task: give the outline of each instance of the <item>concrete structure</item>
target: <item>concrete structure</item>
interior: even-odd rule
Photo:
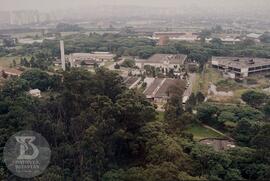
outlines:
[[[23,72],[14,68],[8,68],[0,67],[0,75],[3,77],[20,77],[20,76]]]
[[[30,38],[21,38],[23,39],[18,39],[18,43],[23,44],[29,44],[38,43],[42,43],[43,41],[43,39],[39,39],[37,40]]]
[[[147,65],[162,69],[164,70],[164,72],[168,71],[171,69],[172,69],[177,72],[178,71],[185,66],[184,65],[184,64],[187,58],[187,55],[179,54],[174,55],[172,54],[156,54],[147,59],[137,59],[135,60],[136,66],[140,68],[140,69],[144,69],[144,66]]]
[[[209,85],[208,94],[210,96],[214,95],[213,96],[228,97],[232,97],[234,96],[234,92],[232,91],[224,92],[226,91],[217,91],[217,87],[213,84],[212,83]]]
[[[236,147],[235,142],[231,140],[227,139],[223,139],[211,138],[205,138],[207,139],[203,139],[198,142],[201,144],[203,144],[211,147],[215,150],[217,151],[221,151],[231,149]]]
[[[260,43],[260,38],[262,35],[263,34],[251,33],[246,35],[246,39],[250,39],[253,40],[258,43],[259,41]]]
[[[179,79],[161,78],[157,78],[147,82],[151,84],[150,85],[147,85],[147,87],[144,92],[145,96],[146,94],[146,98],[157,103],[166,103],[170,96],[169,93],[169,88],[172,86],[179,86],[183,88],[183,90],[184,90],[186,83],[185,81]]]
[[[212,57],[212,67],[222,71],[226,73],[229,73],[232,78],[234,77],[236,78],[241,77],[239,78],[247,77],[251,75],[259,73],[270,72],[270,59],[258,58],[237,57],[236,57]]]
[[[241,39],[233,37],[224,37],[220,38],[223,43],[226,44],[235,44],[241,42]]]
[[[60,42],[61,59],[62,68],[65,72],[66,69],[65,60],[65,53],[64,46],[64,42],[62,39]]]
[[[198,33],[186,32],[155,32],[153,35],[153,39],[159,40],[165,37],[166,37],[170,40],[181,41],[190,41],[188,42],[198,41],[199,39],[199,35]]]
[[[41,91],[38,89],[31,89],[29,92],[29,93],[31,96],[40,98],[41,96]]]

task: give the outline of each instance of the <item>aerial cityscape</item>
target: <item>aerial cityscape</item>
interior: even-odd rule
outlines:
[[[215,181],[266,181],[270,180],[270,8],[268,0],[145,0],[109,0],[105,1],[91,0],[45,0],[0,0],[0,138],[1,149],[0,180],[69,181],[202,181],[210,180]]]

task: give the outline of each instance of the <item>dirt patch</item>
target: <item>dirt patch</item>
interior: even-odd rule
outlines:
[[[235,148],[236,146],[235,142],[231,140],[227,139],[221,139],[209,138],[205,138],[207,139],[203,139],[199,141],[199,143],[210,146],[215,150],[218,151],[229,150],[227,149]]]

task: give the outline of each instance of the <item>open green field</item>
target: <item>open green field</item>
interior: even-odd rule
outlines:
[[[0,57],[0,66],[3,67],[9,67],[11,63],[12,64],[13,64],[13,60],[15,60],[18,65],[20,61],[20,57]]]
[[[230,96],[226,97],[222,96],[213,96],[209,97],[208,101],[211,102],[230,103],[237,104],[241,103],[241,95],[245,92],[249,90],[255,90],[260,91],[265,88],[268,88],[270,82],[268,77],[267,79],[264,75],[260,75],[249,77],[247,78],[246,82],[238,82],[229,79],[223,78],[222,74],[217,70],[206,65],[205,70],[201,73],[197,73],[196,76],[196,80],[194,84],[193,85],[193,92],[197,92],[200,91],[207,95],[209,87],[211,83],[215,84],[217,87],[217,91],[223,91],[227,92],[229,91],[233,91],[234,95],[230,97]]]
[[[216,84],[215,83],[223,79],[222,75],[216,70],[211,68],[206,65],[204,72],[196,74],[196,81],[193,87],[193,92],[197,92],[200,91],[204,93],[207,93],[209,84],[212,83]]]
[[[164,114],[166,113],[162,112],[158,112],[157,117],[158,122],[159,121],[163,121],[164,119]]]
[[[12,34],[13,37],[20,38],[29,37],[42,36],[42,33],[40,32],[25,32],[23,33],[16,33]]]
[[[106,61],[104,67],[108,68],[110,66],[114,64],[114,62],[112,61]]]
[[[191,125],[189,128],[188,127],[186,131],[189,133],[193,134],[193,137],[195,141],[198,141],[205,138],[221,138],[224,136],[210,129],[204,127],[198,124],[193,124],[195,125]]]

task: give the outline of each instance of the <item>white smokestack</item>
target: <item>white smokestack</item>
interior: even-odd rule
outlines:
[[[65,62],[65,54],[64,45],[64,41],[62,40],[60,40],[60,44],[61,56],[61,60],[62,68],[65,72],[66,69]]]
[[[73,67],[74,67],[74,62],[72,54],[70,54],[69,57],[70,66]]]

